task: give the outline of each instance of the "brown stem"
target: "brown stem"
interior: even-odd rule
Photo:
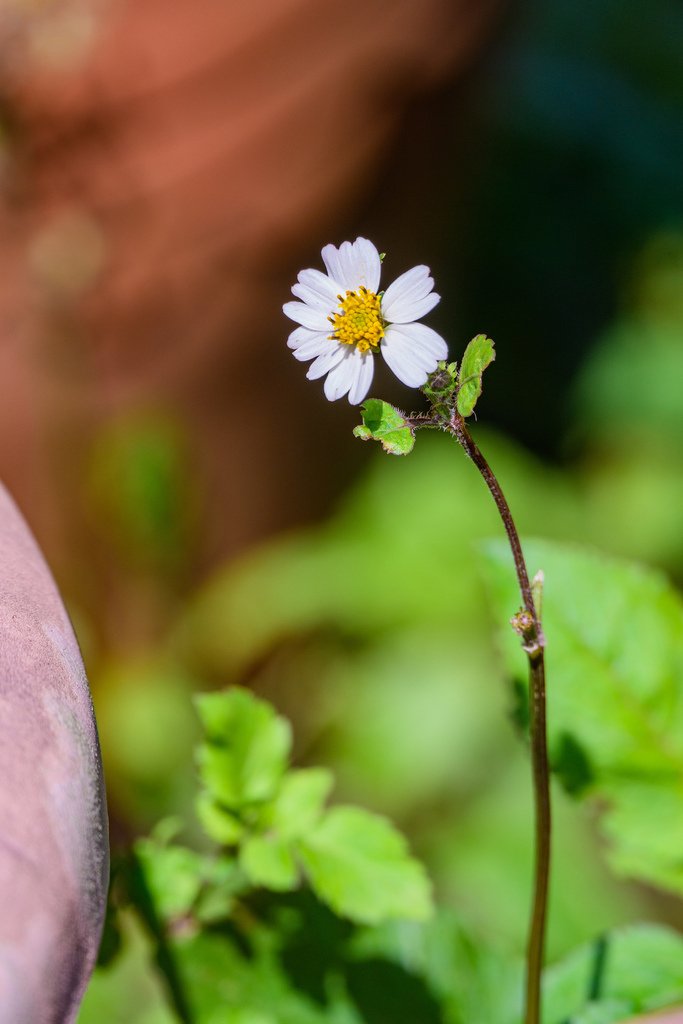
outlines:
[[[534,601],[519,537],[508,503],[493,472],[471,436],[462,417],[455,410],[447,426],[478,469],[488,487],[500,514],[509,540],[525,612],[514,618],[513,625],[522,637],[529,664],[530,698],[530,731],[535,813],[535,844],[534,889],[527,953],[525,1024],[541,1024],[541,978],[544,954],[550,862],[551,816],[547,743],[544,651],[545,643],[540,620]]]

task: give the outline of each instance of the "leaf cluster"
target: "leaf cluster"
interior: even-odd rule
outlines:
[[[447,424],[454,414],[466,419],[471,415],[482,392],[482,382],[483,372],[495,358],[494,342],[484,334],[479,334],[470,341],[464,353],[459,372],[455,362],[440,361],[435,370],[421,389],[430,402],[430,411],[426,414],[406,415],[387,402],[374,398],[366,400],[361,409],[363,424],[354,428],[353,435],[363,440],[378,440],[387,454],[406,455],[412,451],[415,441],[415,430],[419,427],[437,427]]]
[[[291,730],[288,722],[269,705],[242,688],[233,688],[228,691],[199,697],[197,703],[206,738],[197,751],[202,788],[196,808],[207,834],[220,845],[235,851],[237,862],[249,884],[284,893],[298,888],[304,875],[318,897],[338,913],[360,922],[374,923],[393,917],[424,919],[432,910],[429,882],[422,866],[408,854],[406,841],[386,819],[354,806],[325,806],[334,781],[330,772],[319,768],[292,769],[288,764],[291,750]]]
[[[217,845],[205,852],[177,843],[178,822],[166,819],[149,838],[138,840],[132,861],[121,864],[112,890],[120,911],[109,916],[102,953],[107,973],[96,975],[81,1017],[82,1024],[101,1020],[111,972],[141,986],[141,958],[154,955],[169,997],[144,985],[140,1024],[358,1024],[518,1024],[522,962],[485,946],[446,910],[432,916],[425,871],[407,853],[405,841],[387,821],[358,808],[326,806],[333,779],[324,769],[290,767],[291,730],[288,722],[247,690],[234,689],[197,698],[204,737],[197,754],[202,788],[196,805],[205,830]],[[666,929],[644,926],[620,930],[574,953],[545,972],[546,1023],[613,1024],[630,1014],[666,1006],[683,998],[683,939]],[[130,902],[146,926],[146,939],[120,903]],[[498,551],[489,551],[494,581],[498,580]],[[545,550],[554,570],[561,555]],[[555,624],[551,592],[549,628]]]

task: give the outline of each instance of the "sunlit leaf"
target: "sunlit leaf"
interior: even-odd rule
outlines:
[[[245,840],[240,849],[239,862],[252,884],[265,887],[277,892],[290,890],[296,887],[299,879],[299,874],[290,843],[276,835],[254,835]]]
[[[145,882],[160,918],[170,919],[187,914],[198,896],[206,870],[205,856],[185,847],[176,845],[166,846],[152,839],[139,839],[135,845],[135,852],[144,874]]]
[[[291,729],[289,723],[277,714],[270,705],[241,688],[233,688],[226,692],[203,695],[197,698],[197,707],[207,735],[207,741],[199,747],[198,758],[202,781],[212,796],[229,809],[239,808],[250,803],[273,799],[286,769],[291,743]]]
[[[358,921],[372,923],[391,917],[426,918],[432,910],[430,885],[423,867],[409,855],[406,842],[398,831],[386,820],[359,808],[335,807],[328,813],[298,846],[307,874],[316,893],[337,912]]]
[[[470,341],[463,356],[458,377],[457,409],[461,416],[466,417],[471,416],[482,390],[482,376],[484,371],[495,358],[494,342],[484,334],[479,334]]]
[[[400,455],[408,454],[413,448],[415,440],[414,430],[406,421],[402,414],[390,404],[378,399],[369,399],[360,407],[364,425],[354,428],[354,436],[364,440],[372,439],[380,441],[385,451],[391,454]]]
[[[197,816],[205,832],[216,842],[225,846],[231,846],[237,843],[244,833],[245,827],[236,816],[232,814],[214,800],[210,792],[204,790],[198,795],[195,805]]]
[[[320,816],[333,785],[333,775],[325,769],[311,768],[290,771],[284,779],[273,808],[272,823],[280,835],[286,838],[292,838],[302,836],[315,825]]]

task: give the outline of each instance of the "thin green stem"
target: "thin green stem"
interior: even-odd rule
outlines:
[[[527,569],[515,523],[505,496],[493,472],[471,436],[462,417],[455,410],[448,424],[448,429],[461,445],[481,474],[497,506],[510,543],[524,609],[513,621],[513,626],[522,638],[529,665],[530,713],[530,736],[535,814],[535,843],[534,888],[527,951],[525,1024],[541,1024],[541,978],[544,956],[550,864],[551,830],[551,816],[546,717],[546,696],[544,654],[545,642],[539,616],[534,602]]]

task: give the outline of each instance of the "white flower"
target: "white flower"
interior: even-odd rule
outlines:
[[[427,266],[416,266],[399,277],[383,292],[379,291],[381,261],[377,248],[368,240],[359,236],[354,243],[346,241],[338,248],[327,244],[321,254],[328,274],[314,269],[301,270],[291,292],[302,301],[285,303],[283,313],[300,325],[289,335],[288,344],[299,361],[313,360],[307,372],[308,379],[315,380],[327,374],[324,386],[325,395],[331,402],[347,394],[351,404],[359,404],[366,396],[372,383],[374,358],[378,350],[399,380],[411,387],[420,387],[440,361],[447,358],[447,343],[434,330],[416,321],[427,314],[441,298],[432,291],[434,284]]]

